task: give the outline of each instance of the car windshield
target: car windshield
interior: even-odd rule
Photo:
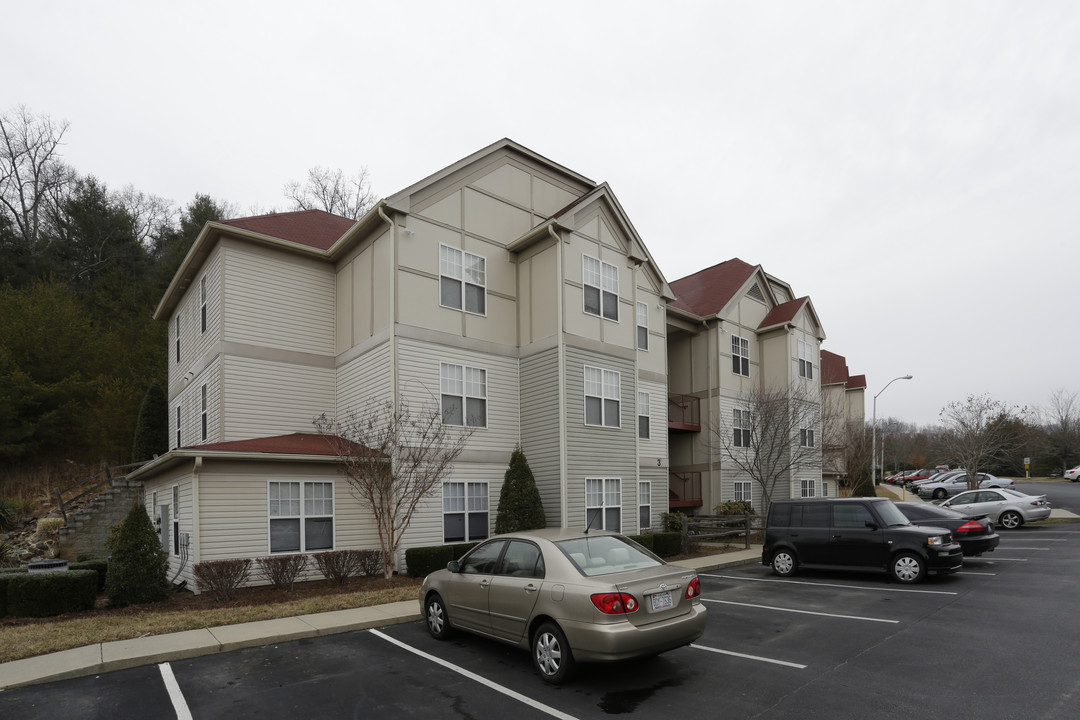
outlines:
[[[562,552],[566,554],[584,576],[594,576],[660,566],[664,563],[639,545],[620,536],[608,535],[593,535],[555,543]]]
[[[874,506],[886,526],[903,526],[910,525],[909,519],[891,502],[877,502]]]

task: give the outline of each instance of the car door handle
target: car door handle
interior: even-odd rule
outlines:
[[[539,590],[539,588],[531,583],[523,587],[524,591],[528,593],[535,592]]]
[[[843,536],[839,534],[832,536],[832,539],[841,539]]]
[[[485,578],[479,582],[479,585],[483,588],[487,588],[490,584],[490,579]]]

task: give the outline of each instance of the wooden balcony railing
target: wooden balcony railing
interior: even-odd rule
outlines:
[[[668,411],[668,426],[670,430],[697,432],[701,430],[700,409],[700,400],[696,396],[677,394],[669,394]]]
[[[701,507],[703,503],[702,498],[701,472],[679,472],[671,471],[669,475],[669,505],[671,509],[691,507]]]

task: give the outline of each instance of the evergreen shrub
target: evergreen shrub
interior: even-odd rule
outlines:
[[[164,600],[169,595],[169,585],[167,580],[168,560],[167,554],[161,547],[159,538],[144,507],[135,504],[121,523],[117,532],[111,539],[111,559],[108,565],[105,588],[112,606],[118,607]]]
[[[38,573],[8,573],[0,583],[6,584],[7,613],[14,616],[27,617],[43,617],[94,609],[97,594],[98,576],[96,571],[88,569]]]
[[[496,534],[543,528],[546,527],[546,519],[541,499],[534,477],[523,451],[520,446],[513,451],[508,469],[504,475],[504,482],[501,489],[495,527]]]

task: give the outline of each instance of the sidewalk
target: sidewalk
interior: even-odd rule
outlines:
[[[419,602],[414,600],[381,605],[217,627],[97,644],[0,664],[0,690],[97,674],[144,665],[185,659],[244,648],[421,620]],[[698,558],[677,563],[704,572],[720,568],[760,561],[761,549],[759,544],[750,549]]]

